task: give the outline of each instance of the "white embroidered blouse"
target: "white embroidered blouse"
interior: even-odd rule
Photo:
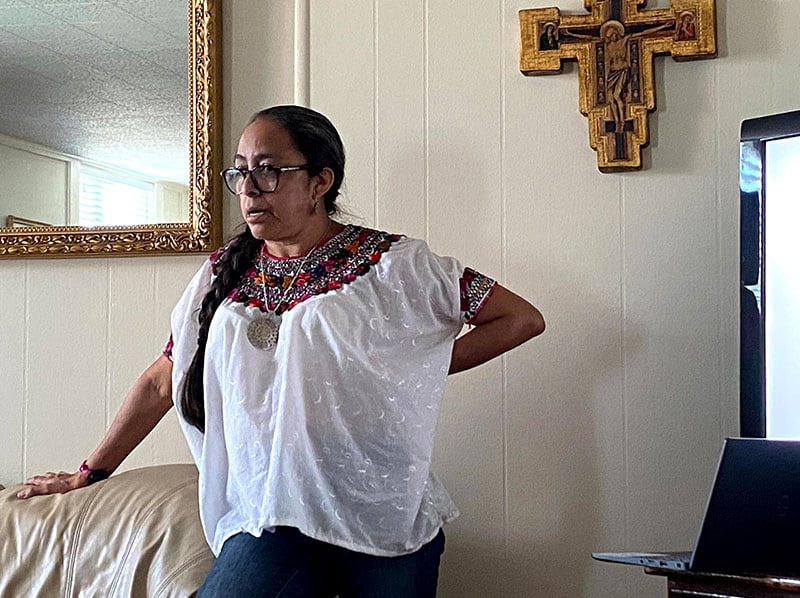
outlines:
[[[413,552],[434,537],[442,525],[459,515],[456,507],[430,467],[435,427],[455,339],[464,324],[478,313],[494,287],[494,281],[447,258],[434,255],[423,241],[350,225],[307,257],[282,259],[264,257],[264,281],[253,266],[216,311],[210,327],[204,366],[206,428],[205,435],[179,418],[200,474],[199,496],[202,525],[213,552],[218,555],[225,540],[240,531],[258,535],[277,526],[293,526],[309,537],[364,553],[391,556]],[[197,311],[214,278],[215,265],[224,248],[205,263],[191,281],[172,314],[173,393],[179,410],[178,391],[197,346]],[[247,339],[247,324],[264,311],[264,287],[269,308],[283,314],[277,347],[267,350],[255,348]],[[299,265],[303,269],[288,287]]]

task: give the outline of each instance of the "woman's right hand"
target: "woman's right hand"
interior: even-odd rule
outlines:
[[[26,499],[33,496],[60,493],[65,493],[72,490],[86,486],[89,484],[88,478],[78,472],[72,473],[62,471],[57,473],[53,472],[47,472],[46,474],[33,476],[25,480],[23,488],[17,493],[17,497],[21,499]]]

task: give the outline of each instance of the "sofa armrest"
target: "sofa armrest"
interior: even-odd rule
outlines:
[[[193,464],[176,464],[146,467],[117,474],[106,480],[72,492],[22,500],[15,498],[20,486],[13,486],[0,492],[0,596],[55,596],[183,597],[195,594],[213,563],[213,558],[200,526],[197,498],[197,471]]]

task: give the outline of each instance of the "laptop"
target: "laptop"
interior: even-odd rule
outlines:
[[[731,574],[800,577],[800,441],[745,438],[728,438],[724,442],[716,474],[695,548],[689,552],[598,552],[591,554],[596,560],[671,570]]]

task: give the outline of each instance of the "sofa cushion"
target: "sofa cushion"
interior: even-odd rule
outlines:
[[[0,596],[54,596],[182,597],[194,595],[214,561],[200,526],[197,499],[197,471],[194,465],[176,464],[146,467],[117,474],[106,480],[72,492],[20,500],[15,497],[20,485],[0,491]]]

